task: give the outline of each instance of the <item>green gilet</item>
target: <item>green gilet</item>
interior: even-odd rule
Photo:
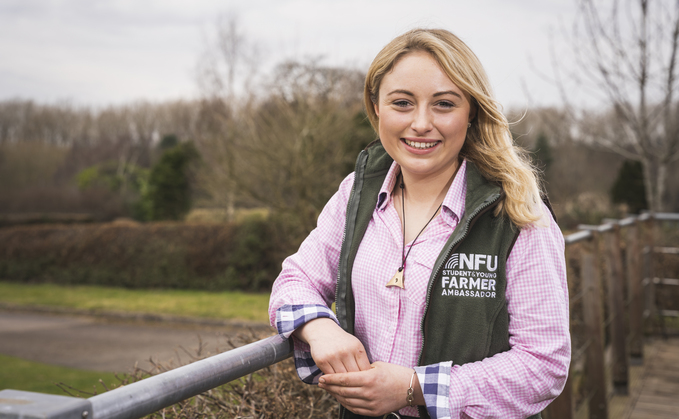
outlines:
[[[417,365],[425,365],[452,360],[454,365],[478,361],[510,349],[508,329],[509,316],[505,296],[506,284],[505,263],[520,230],[504,216],[493,216],[493,210],[505,195],[498,185],[489,182],[479,173],[474,164],[468,161],[466,165],[467,187],[464,214],[438,256],[429,279],[424,316],[421,322],[421,332],[424,338]],[[393,161],[380,143],[376,142],[360,153],[357,160],[354,183],[348,203],[344,238],[341,249],[336,295],[336,309],[338,320],[345,331],[354,334],[355,305],[351,281],[352,268],[360,244],[376,206],[379,192]],[[340,419],[364,418],[341,407]],[[430,418],[425,408],[419,406],[420,418]]]

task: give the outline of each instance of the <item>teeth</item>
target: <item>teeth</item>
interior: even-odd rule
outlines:
[[[406,139],[405,141],[409,146],[420,149],[426,149],[434,147],[437,143],[438,142],[419,142],[411,141]]]

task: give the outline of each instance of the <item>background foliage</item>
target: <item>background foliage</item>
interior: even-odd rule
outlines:
[[[277,249],[279,234],[274,223],[268,220],[253,218],[238,224],[135,223],[127,222],[70,226],[52,225],[20,226],[0,229],[0,277],[9,280],[27,282],[46,282],[69,284],[119,286],[129,288],[161,288],[264,291],[269,289],[280,268],[282,255]]]

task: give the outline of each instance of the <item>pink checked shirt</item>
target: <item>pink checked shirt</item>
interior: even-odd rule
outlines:
[[[445,386],[439,388],[439,394],[425,394],[428,409],[433,417],[512,418],[527,417],[544,409],[561,391],[565,382],[570,361],[570,343],[568,305],[563,236],[545,207],[545,226],[522,229],[507,261],[507,298],[509,317],[510,350],[478,362],[451,366],[451,360],[440,364],[445,374],[434,379]],[[415,242],[405,245],[413,248],[407,258],[404,279],[405,289],[384,286],[401,264],[402,226],[390,195],[400,169],[394,162],[382,186],[377,205],[356,257],[352,275],[352,283],[356,306],[355,333],[364,345],[371,362],[382,361],[415,368],[423,338],[419,325],[424,314],[427,285],[435,260],[464,213],[466,184],[466,161],[462,166],[444,198],[442,210]],[[344,180],[319,217],[317,226],[302,244],[298,252],[285,260],[282,271],[272,289],[269,312],[272,325],[278,325],[280,334],[290,336],[292,329],[317,316],[296,314],[296,322],[285,331],[281,331],[281,316],[291,319],[290,308],[329,307],[334,301],[339,257],[345,222],[346,208],[354,177],[353,172]],[[296,341],[296,357],[303,358],[308,346]],[[404,415],[419,416],[415,408],[405,408],[400,411]],[[422,369],[417,369],[421,384],[428,380]],[[441,405],[435,411],[429,403]]]

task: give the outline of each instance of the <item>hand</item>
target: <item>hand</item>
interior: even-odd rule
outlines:
[[[363,344],[354,336],[346,332],[332,320],[327,318],[317,318],[307,323],[296,331],[294,335],[310,345],[311,354],[314,361],[324,374],[355,372],[369,370],[370,364]]]
[[[319,387],[329,392],[345,407],[356,414],[371,416],[380,416],[390,412],[394,412],[408,405],[406,398],[411,378],[413,378],[414,399],[413,406],[425,404],[417,375],[413,376],[413,369],[393,364],[381,362],[375,362],[370,370],[352,373],[327,374],[319,378]]]

